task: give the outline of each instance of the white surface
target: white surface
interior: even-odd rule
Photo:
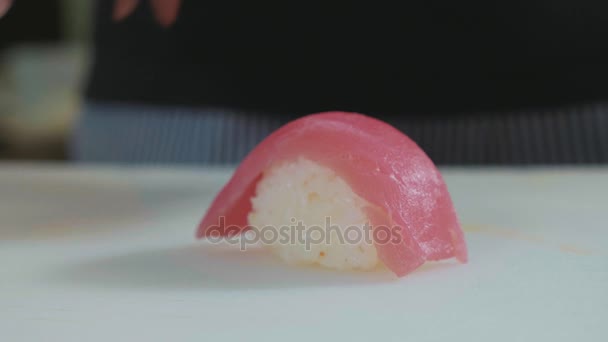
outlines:
[[[449,264],[430,265],[398,281],[384,272],[345,274],[306,268],[287,268],[261,252],[245,254],[217,249],[193,239],[194,229],[210,200],[229,175],[227,171],[187,171],[94,168],[74,169],[35,165],[0,165],[0,341],[206,341],[229,340],[291,341],[361,341],[380,340],[413,341],[608,341],[608,169],[552,171],[462,170],[443,171],[465,228],[471,259],[469,265]]]

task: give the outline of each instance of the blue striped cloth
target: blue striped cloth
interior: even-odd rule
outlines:
[[[140,164],[188,164],[211,165],[236,164],[266,136],[284,124],[286,120],[269,115],[226,109],[167,108],[100,104],[89,103],[85,107],[74,134],[71,145],[72,158],[77,161]],[[524,112],[503,113],[492,115],[474,115],[443,119],[436,118],[420,120],[406,119],[388,121],[416,141],[437,164],[557,164],[608,163],[608,104],[595,104],[585,106]]]
[[[104,162],[138,164],[198,164],[211,165],[236,164],[266,136],[284,124],[280,119],[254,113],[220,109],[167,108],[117,105],[87,104],[76,127],[71,146],[71,153],[74,160],[86,162]]]

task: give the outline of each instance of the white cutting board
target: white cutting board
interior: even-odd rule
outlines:
[[[608,169],[529,170],[489,169],[445,169],[444,174],[465,228],[471,259],[468,265],[449,263],[429,265],[398,281],[384,272],[342,274],[311,268],[288,268],[260,251],[244,254],[212,247],[193,239],[194,229],[214,194],[228,178],[230,170],[175,170],[90,167],[75,169],[46,165],[0,165],[0,341],[217,341],[221,340],[298,341],[608,341]]]

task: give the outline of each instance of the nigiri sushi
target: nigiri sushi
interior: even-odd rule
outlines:
[[[270,250],[288,264],[315,264],[338,270],[370,270],[382,264],[399,277],[405,276],[426,262],[454,258],[463,263],[467,261],[466,243],[447,187],[439,171],[421,148],[403,133],[383,121],[358,113],[326,112],[305,116],[284,125],[261,142],[243,161],[209,207],[197,230],[197,238],[239,235],[245,231],[265,227],[300,227],[298,234],[311,237],[313,229],[320,234],[326,234],[325,239],[296,239],[294,229],[288,231],[286,240],[276,239],[267,243]],[[361,238],[345,239],[350,234]],[[332,229],[328,231],[328,222]]]

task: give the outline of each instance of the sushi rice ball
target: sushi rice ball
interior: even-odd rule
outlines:
[[[356,195],[344,180],[339,177],[330,169],[303,158],[294,161],[281,163],[269,169],[257,186],[256,195],[252,200],[252,212],[248,215],[249,224],[260,231],[264,227],[279,229],[283,227],[291,227],[299,223],[302,230],[288,229],[289,241],[281,241],[275,239],[266,246],[288,264],[317,264],[337,270],[369,270],[375,268],[379,261],[375,246],[369,237],[369,221],[363,209],[367,205],[366,201]]]

